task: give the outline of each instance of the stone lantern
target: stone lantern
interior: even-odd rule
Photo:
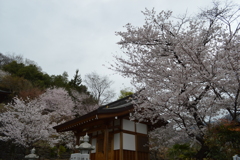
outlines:
[[[89,140],[89,135],[88,137],[87,132],[83,139],[83,144],[82,142],[79,146],[75,146],[77,147],[75,148],[80,150],[80,153],[77,153],[71,154],[71,156],[70,160],[76,159],[77,160],[90,160],[90,154],[91,150],[93,150],[96,148],[93,146],[89,143],[88,144]]]
[[[40,157],[35,154],[35,149],[34,147],[31,151],[31,154],[25,156],[25,159],[30,160],[35,160],[39,158]]]
[[[240,158],[237,154],[233,156],[233,160],[240,160]]]

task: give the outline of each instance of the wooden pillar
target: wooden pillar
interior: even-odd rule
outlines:
[[[105,160],[108,160],[108,138],[109,134],[108,130],[108,126],[106,125],[104,132],[104,154]]]
[[[78,145],[79,147],[80,143],[80,134],[78,132],[74,132],[74,133],[76,140],[75,145]],[[75,148],[74,151],[76,154],[78,152]]]
[[[123,160],[123,132],[120,132],[120,160]]]
[[[120,135],[120,154],[119,152],[120,156],[120,160],[124,160],[123,157],[123,132],[122,131],[123,127],[123,123],[121,118],[120,123],[120,127],[121,125],[120,132],[121,130]]]
[[[76,140],[76,145],[80,145],[80,134],[77,132],[74,133]]]
[[[135,160],[138,160],[138,141],[137,130],[137,126],[135,122],[134,121],[135,132],[134,136],[135,134]]]

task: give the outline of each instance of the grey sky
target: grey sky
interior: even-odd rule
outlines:
[[[182,14],[187,11],[191,14],[197,13],[199,9],[209,6],[212,0],[0,0],[0,52],[4,54],[10,54],[15,53],[16,55],[20,54],[29,59],[34,61],[41,67],[43,71],[51,75],[58,75],[66,71],[71,79],[78,68],[83,79],[84,75],[95,71],[101,75],[107,75],[111,80],[115,81],[114,88],[118,95],[120,89],[131,86],[128,79],[125,79],[103,66],[113,60],[112,54],[120,54],[121,52],[116,43],[119,41],[120,37],[115,36],[115,31],[120,31],[124,30],[123,26],[128,23],[140,26],[144,24],[144,17],[141,12],[146,8],[150,9],[154,8],[158,13],[162,10],[172,10],[173,13]]]

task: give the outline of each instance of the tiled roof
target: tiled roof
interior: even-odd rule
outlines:
[[[66,122],[57,126],[53,127],[55,129],[59,131],[72,130],[69,128],[72,128],[79,125],[84,124],[84,123],[100,119],[102,119],[114,117],[117,115],[126,114],[125,112],[130,112],[133,108],[133,106],[130,100],[132,96],[129,96],[124,98],[113,102],[99,107],[99,108],[87,114],[82,116]]]

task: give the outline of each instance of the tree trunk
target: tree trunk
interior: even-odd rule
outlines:
[[[198,152],[196,153],[195,158],[198,160],[204,160],[202,159],[206,158],[207,153],[209,150],[208,146],[204,145],[202,145],[202,146]]]

